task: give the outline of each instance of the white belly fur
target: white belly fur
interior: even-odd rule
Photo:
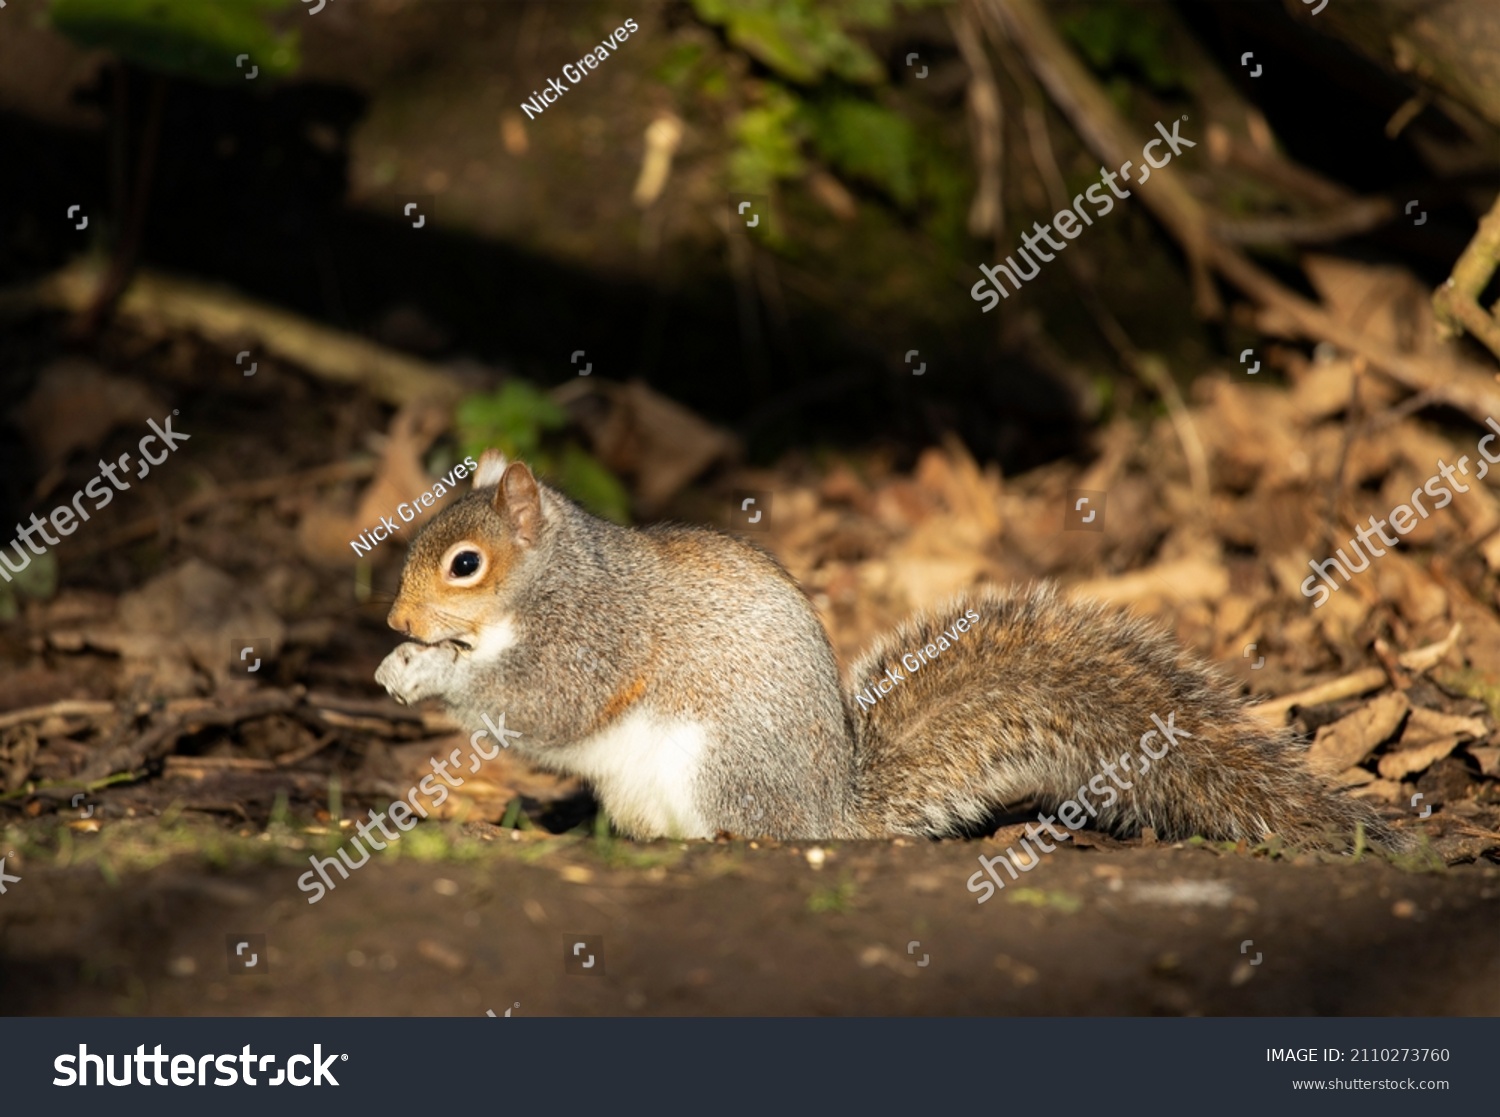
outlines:
[[[643,710],[632,711],[598,734],[555,751],[553,758],[568,770],[590,781],[615,825],[637,837],[712,837],[695,800],[693,787],[708,740],[705,728],[698,723],[662,720]]]

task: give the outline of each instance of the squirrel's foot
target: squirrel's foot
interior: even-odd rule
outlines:
[[[399,703],[410,704],[429,698],[446,697],[446,688],[452,681],[454,668],[460,653],[456,647],[448,643],[432,645],[408,642],[400,645],[387,656],[375,673],[375,680]]]

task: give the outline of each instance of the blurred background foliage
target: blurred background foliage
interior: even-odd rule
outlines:
[[[265,17],[292,7],[294,0],[52,0],[49,12],[53,26],[82,46],[108,49],[131,64],[155,73],[220,84],[245,80],[246,69],[236,62],[244,55],[264,75],[283,78],[295,73],[300,63],[297,30],[276,32]]]
[[[630,496],[619,480],[573,438],[563,435],[569,422],[566,412],[545,393],[520,378],[510,378],[496,391],[470,395],[455,410],[460,457],[471,456],[476,460],[485,449],[498,448],[510,459],[523,461],[590,510],[617,523],[630,522]]]
[[[814,3],[809,0],[693,0],[694,11],[709,25],[722,27],[728,42],[763,66],[770,75],[747,88],[753,102],[734,119],[731,128],[735,143],[728,162],[731,189],[771,196],[782,182],[803,178],[812,157],[852,180],[873,187],[902,211],[910,211],[920,203],[933,203],[938,210],[932,231],[951,230],[962,203],[961,193],[943,189],[943,183],[964,179],[964,169],[945,158],[942,146],[921,144],[912,121],[886,96],[891,79],[884,63],[862,40],[861,32],[890,29],[898,12],[940,7],[944,0],[856,0],[840,3]],[[702,78],[715,88],[722,88],[722,71],[709,67]],[[687,71],[678,63],[662,75],[669,82],[680,82]],[[772,240],[781,240],[779,225],[772,223]]]
[[[12,127],[8,146],[36,172],[3,183],[4,281],[42,274],[77,253],[81,239],[52,219],[63,192],[95,215],[86,237],[112,240],[122,270],[138,224],[144,264],[214,282],[432,361],[480,364],[465,428],[550,457],[590,505],[620,511],[566,421],[536,401],[576,375],[566,354],[585,347],[608,380],[647,379],[656,391],[739,435],[754,460],[873,444],[905,463],[949,431],[1009,473],[1082,450],[1087,432],[1118,412],[1161,409],[1101,329],[1102,311],[1181,385],[1252,342],[1245,320],[1198,316],[1181,251],[1144,205],[1123,206],[990,315],[968,297],[978,264],[1005,257],[1024,231],[1098,176],[1099,161],[1011,43],[994,34],[995,0],[658,0],[545,3],[522,0],[330,0],[318,14],[294,0],[10,0],[39,19],[12,21],[0,48],[0,104],[41,130]],[[1350,193],[1425,198],[1433,216],[1420,233],[1388,227],[1338,248],[1403,264],[1437,284],[1472,232],[1477,175],[1494,173],[1494,100],[1460,51],[1492,49],[1477,8],[1434,0],[1419,21],[1400,5],[1333,5],[1314,19],[1298,1],[1048,0],[1040,9],[1139,135],[1180,114],[1185,135],[1309,170]],[[1204,143],[1184,166],[1193,192],[1221,218],[1284,222],[1309,216],[1304,198],[1214,155]],[[972,97],[980,80],[955,36],[968,18],[998,104],[993,223],[971,220],[983,189]],[[516,105],[629,15],[641,25],[598,71],[533,120]],[[633,201],[652,129],[668,121],[678,134],[657,194]],[[771,204],[755,237],[729,235],[728,194],[763,195]],[[394,216],[396,195],[431,200],[434,218],[418,236]],[[1266,264],[1294,273],[1299,247],[1270,238],[1252,249]],[[1249,81],[1239,56],[1249,48],[1278,61],[1277,80]],[[148,191],[122,187],[152,159],[161,163]],[[1401,129],[1386,132],[1406,101],[1418,105]],[[74,51],[28,36],[40,25]],[[263,80],[247,81],[239,56],[251,57]]]

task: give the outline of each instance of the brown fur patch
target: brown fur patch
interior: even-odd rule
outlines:
[[[647,689],[647,678],[640,677],[619,690],[611,696],[601,713],[599,723],[601,727],[611,722],[642,697]]]

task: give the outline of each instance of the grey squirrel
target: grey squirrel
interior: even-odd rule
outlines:
[[[720,532],[680,526],[622,527],[597,518],[535,478],[527,466],[487,450],[468,494],[438,514],[412,542],[388,624],[407,637],[377,670],[376,681],[403,703],[440,698],[465,725],[504,713],[528,762],[589,781],[616,828],[633,837],[847,839],[967,834],[1005,806],[1032,799],[1054,807],[1080,798],[1097,826],[1125,834],[1149,825],[1162,838],[1260,839],[1271,833],[1297,844],[1336,846],[1350,842],[1359,823],[1372,843],[1407,849],[1413,842],[1307,768],[1294,735],[1264,725],[1209,667],[1152,626],[1097,605],[1068,603],[1047,585],[1011,591],[981,589],[906,621],[854,662],[844,689],[825,630],[800,587],[771,555]],[[1154,764],[1123,781],[1117,768],[1156,725],[1168,730]]]

